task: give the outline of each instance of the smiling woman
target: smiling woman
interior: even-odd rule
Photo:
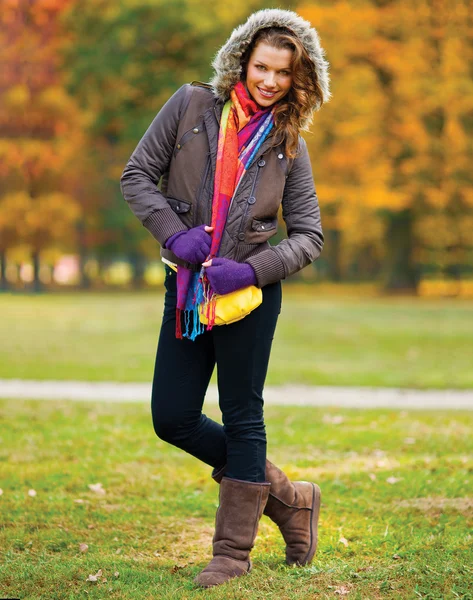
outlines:
[[[254,49],[250,57],[247,68],[246,79],[246,86],[248,91],[257,103],[263,107],[267,107],[282,99],[291,90],[292,80],[291,70],[292,52],[290,49],[279,49],[261,41]]]
[[[312,113],[329,98],[328,67],[315,29],[295,13],[270,8],[251,15],[245,24],[236,28],[213,62],[215,75],[210,85],[197,82],[180,88],[158,114],[131,157],[122,176],[122,191],[132,209],[163,247],[162,256],[167,268],[165,305],[156,358],[152,396],[153,423],[157,436],[214,467],[213,476],[220,485],[220,504],[217,512],[212,561],[195,580],[202,587],[214,586],[250,571],[249,555],[263,510],[278,526],[286,542],[286,563],[298,565],[308,564],[316,552],[320,491],[312,482],[293,482],[266,458],[266,435],[263,412],[263,393],[273,338],[281,306],[281,280],[305,267],[319,256],[323,245],[320,213],[307,148],[299,132],[310,123]],[[232,294],[256,286],[263,302],[235,323],[217,326],[216,305],[223,295],[229,303],[234,301]],[[219,399],[224,426],[217,423],[201,412],[205,396],[215,365],[218,370]],[[278,211],[281,204],[289,238],[272,247],[268,241],[277,231]],[[164,185],[156,188],[161,177]]]
[[[320,107],[329,96],[328,91],[324,88],[322,78],[314,78],[313,73],[314,65],[307,49],[298,37],[286,28],[274,26],[262,29],[255,35],[242,58],[242,77],[245,81],[248,92],[261,107],[275,106],[274,114],[275,126],[274,139],[280,141],[284,140],[286,152],[289,157],[296,157],[300,130],[306,130],[312,119],[314,107]]]

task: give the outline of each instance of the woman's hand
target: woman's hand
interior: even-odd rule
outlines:
[[[209,256],[212,239],[210,235],[214,228],[206,225],[201,226],[190,229],[186,231],[182,231],[175,234],[168,239],[165,244],[165,248],[169,249],[179,258],[187,262],[194,264],[201,264]]]
[[[220,258],[214,258],[203,263],[203,266],[206,267],[206,274],[213,290],[218,294],[223,295],[253,285],[257,284],[256,276],[252,266],[247,263],[239,263],[230,259]]]

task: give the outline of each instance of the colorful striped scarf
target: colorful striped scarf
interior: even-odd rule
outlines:
[[[220,122],[212,206],[212,239],[209,260],[218,254],[231,202],[245,173],[252,163],[258,151],[274,125],[274,109],[261,109],[251,98],[242,82],[238,82],[231,92],[230,98],[224,106]],[[193,340],[206,329],[200,321],[199,314],[204,304],[208,321],[207,330],[211,330],[215,319],[215,295],[206,277],[204,268],[196,273],[178,265],[177,281],[176,337],[181,338],[185,337]],[[184,313],[185,332],[182,331],[181,320]]]

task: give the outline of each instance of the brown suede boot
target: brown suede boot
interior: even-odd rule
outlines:
[[[270,484],[248,482],[222,477],[221,482],[219,500],[219,506],[217,510],[215,532],[213,539],[213,558],[204,570],[194,580],[200,586],[206,588],[222,584],[232,578],[246,574],[252,569],[249,554],[254,544],[259,522],[268,498]]]
[[[320,509],[321,497],[320,487],[315,484],[307,482],[291,482],[283,472],[267,460],[266,465],[266,479],[271,485],[268,501],[263,513],[277,524],[286,543],[286,561],[288,565],[296,564],[302,566],[310,563],[316,551],[318,536],[318,521]],[[212,475],[215,481],[220,482],[226,467],[217,470],[215,468]]]

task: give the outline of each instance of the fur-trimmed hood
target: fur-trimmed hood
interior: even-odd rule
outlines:
[[[223,101],[227,100],[234,85],[240,80],[242,68],[241,63],[241,58],[257,32],[262,29],[270,27],[284,27],[292,31],[299,39],[304,46],[314,66],[314,70],[323,93],[323,99],[326,103],[330,98],[328,64],[324,57],[325,53],[321,46],[317,31],[312,27],[310,23],[292,11],[277,9],[263,9],[252,14],[245,23],[234,29],[230,37],[217,53],[212,63],[215,73],[210,83],[214,90],[215,95]],[[313,110],[319,110],[320,104],[313,105]]]

